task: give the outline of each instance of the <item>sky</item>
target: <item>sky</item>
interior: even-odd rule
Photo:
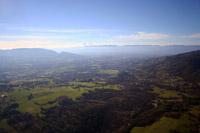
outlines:
[[[0,0],[0,49],[25,48],[59,48],[78,47],[102,45],[116,45],[120,46],[127,45],[187,45],[200,45],[200,0]]]

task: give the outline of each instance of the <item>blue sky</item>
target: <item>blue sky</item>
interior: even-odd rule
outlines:
[[[200,45],[200,0],[0,0],[0,49],[5,49],[27,47],[55,48],[74,47],[78,47],[94,45],[172,45]]]

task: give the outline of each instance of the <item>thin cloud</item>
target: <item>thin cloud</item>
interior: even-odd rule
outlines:
[[[194,34],[186,36],[181,37],[183,38],[192,38],[190,39],[195,38],[200,38],[200,33],[198,34]]]
[[[63,42],[49,41],[23,41],[25,40],[21,41],[22,40],[18,41],[0,41],[0,49],[7,49],[22,48],[60,48],[75,47],[82,47],[83,45],[83,43],[67,43]]]
[[[99,34],[99,36],[104,37],[108,37],[110,35],[106,34]]]
[[[23,27],[7,26],[4,26],[0,27],[1,28],[3,28],[9,30],[19,30],[24,31],[37,32],[41,32],[56,33],[91,33],[98,32],[96,33],[101,32],[114,32],[119,30],[107,29],[97,29],[99,28],[91,29],[57,29],[45,28],[29,27]]]
[[[71,38],[73,37],[67,36],[0,36],[0,39],[66,39]]]
[[[152,42],[147,43],[143,43],[127,42],[93,42],[87,43],[88,42],[83,43],[81,42],[73,43],[75,42],[67,42],[49,41],[43,41],[37,40],[29,41],[21,40],[19,41],[0,41],[0,49],[6,49],[23,48],[65,48],[76,47],[93,46],[99,46],[114,45],[118,46],[131,45],[158,45],[162,46],[179,45],[200,45],[200,42],[192,43],[189,44],[185,42],[181,42],[173,43],[175,42],[159,43],[150,43]]]
[[[45,29],[31,28],[26,28],[28,29],[23,29],[27,31],[44,32],[48,32],[63,33],[75,33],[90,32],[95,32],[99,30],[95,29],[67,29],[63,30],[57,29]]]
[[[164,39],[169,37],[170,36],[166,34],[156,33],[151,33],[139,32],[136,34],[129,35],[125,36],[127,35],[122,35],[117,38],[124,39],[135,40],[150,39],[148,40],[152,39],[150,40]]]

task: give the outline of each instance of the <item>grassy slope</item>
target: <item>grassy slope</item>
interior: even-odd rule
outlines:
[[[188,112],[187,112],[183,114],[182,114],[180,118],[179,119],[175,119],[171,118],[163,117],[158,121],[153,124],[149,126],[141,127],[134,127],[131,131],[131,133],[169,133],[171,131],[175,131],[175,130],[181,133],[186,132],[190,132],[190,125],[195,123],[193,122],[198,120],[196,119],[198,118],[192,118],[192,121],[188,114]],[[198,115],[199,111],[198,113],[197,109],[200,109],[200,106],[194,108],[190,111],[189,112],[194,115]]]
[[[197,120],[198,117],[196,116],[200,115],[199,109],[200,111],[200,106],[193,106],[190,111],[183,113],[179,119],[175,119],[166,117],[163,117],[158,121],[149,126],[141,127],[134,127],[131,131],[131,133],[168,133],[171,131],[175,131],[175,130],[181,133],[186,132],[190,132],[190,125],[199,120]],[[176,91],[167,90],[156,87],[155,86],[153,92],[159,94],[159,97],[168,98],[177,97],[175,98],[181,99],[181,96],[178,95]],[[190,117],[188,114],[190,113],[196,117]]]

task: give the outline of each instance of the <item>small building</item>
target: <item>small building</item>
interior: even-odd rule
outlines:
[[[2,94],[1,97],[4,98],[9,97],[5,94]]]

